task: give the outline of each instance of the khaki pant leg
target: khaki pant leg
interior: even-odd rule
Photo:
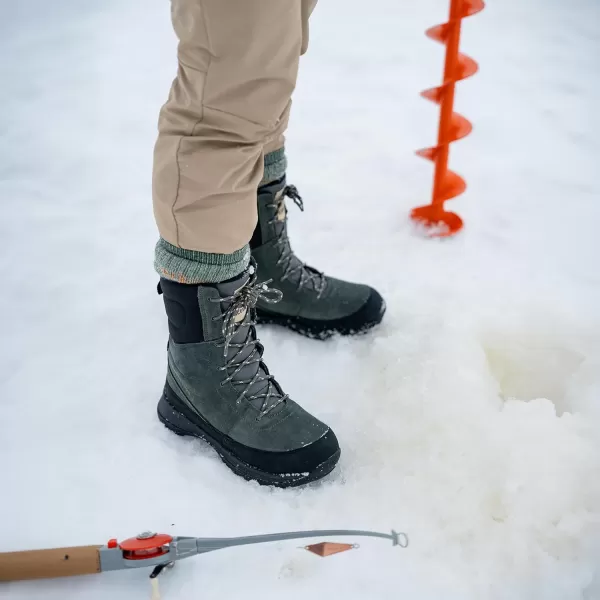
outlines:
[[[306,22],[314,1],[300,0],[172,0],[173,23],[180,41],[178,52],[178,73],[159,119],[159,136],[155,148],[153,182],[154,212],[161,237],[175,246],[205,252],[229,254],[243,247],[250,239],[257,220],[256,190],[262,177],[264,149],[278,141],[287,123],[291,96],[296,83],[299,59],[307,35]]]

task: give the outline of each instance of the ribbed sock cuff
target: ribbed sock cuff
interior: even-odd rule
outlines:
[[[287,167],[287,159],[285,153],[285,149],[282,148],[264,155],[264,175],[260,185],[265,185],[280,179],[285,175]]]
[[[184,284],[218,283],[240,275],[248,266],[250,259],[250,251],[248,245],[231,254],[208,253],[183,249],[172,245],[161,238],[156,246],[154,268],[161,277]]]

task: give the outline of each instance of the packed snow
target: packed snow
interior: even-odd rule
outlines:
[[[433,169],[412,151],[434,143],[437,107],[419,98],[419,91],[440,82],[444,50],[422,34],[427,27],[445,21],[447,1],[322,0],[313,18],[311,48],[303,60],[288,143],[291,179],[305,197],[306,213],[290,210],[294,248],[303,259],[334,275],[372,283],[385,295],[389,309],[383,325],[366,337],[317,342],[273,328],[261,331],[268,364],[291,396],[335,428],[344,450],[339,468],[322,483],[291,491],[263,488],[235,477],[205,444],[175,437],[156,420],[155,409],[165,374],[166,323],[152,265],[156,233],[151,206],[150,174],[157,116],[175,71],[175,47],[167,0],[21,0],[3,3],[0,25],[0,266],[3,292],[0,296],[0,453],[2,460],[0,551],[107,543],[151,529],[177,535],[226,536],[314,528],[356,528],[407,532],[411,546],[401,550],[382,540],[354,540],[362,547],[324,560],[299,549],[296,542],[217,552],[185,561],[160,577],[164,600],[247,598],[299,600],[309,598],[456,600],[599,600],[600,596],[600,190],[596,171],[600,152],[599,102],[600,4],[594,0],[502,0],[464,23],[463,50],[479,61],[481,72],[457,88],[457,108],[475,124],[474,134],[451,148],[451,167],[468,179],[468,192],[450,204],[466,221],[461,235],[445,241],[424,239],[406,217],[410,209],[429,200]],[[0,597],[15,600],[148,600],[151,592],[146,569],[72,579],[0,584]]]

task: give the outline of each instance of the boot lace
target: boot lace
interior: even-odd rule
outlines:
[[[222,387],[229,382],[236,386],[244,386],[235,402],[239,405],[243,399],[261,401],[258,419],[259,420],[290,397],[282,390],[262,360],[264,348],[257,337],[255,327],[256,321],[255,308],[258,301],[262,300],[270,304],[279,302],[283,295],[281,291],[267,287],[271,280],[257,284],[256,265],[250,266],[250,278],[245,285],[230,296],[211,299],[212,302],[230,303],[226,310],[213,320],[223,319],[222,334],[225,339],[223,346],[226,364],[219,369],[228,372],[228,376],[221,382]],[[243,369],[255,364],[259,365],[253,377],[244,379],[238,376]],[[243,341],[232,341],[242,327],[246,327],[247,331]],[[264,381],[266,384],[259,393],[250,393],[250,389],[256,384]],[[228,358],[230,348],[237,350]],[[252,349],[244,359],[248,348]]]
[[[287,234],[287,229],[285,227],[277,239],[274,245],[279,249],[280,256],[275,265],[283,267],[283,274],[280,280],[294,280],[298,275],[298,282],[297,286],[298,292],[308,284],[311,284],[317,295],[317,299],[320,299],[325,289],[327,282],[326,276],[321,272],[314,268],[303,263],[294,253],[289,242]],[[285,197],[289,197],[303,213],[304,205],[302,198],[295,185],[287,185],[279,199],[274,203],[267,205],[270,208],[274,209],[276,216],[269,221],[270,226],[279,220],[277,216],[282,209],[287,211],[285,208]]]

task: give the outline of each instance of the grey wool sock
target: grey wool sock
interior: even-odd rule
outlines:
[[[218,283],[237,276],[247,268],[250,260],[250,251],[248,245],[231,254],[208,253],[184,249],[174,246],[161,238],[156,246],[154,268],[161,277],[184,284]]]
[[[266,154],[264,158],[264,173],[262,181],[260,183],[261,186],[271,183],[280,179],[285,175],[287,166],[287,160],[284,147],[280,149]]]

